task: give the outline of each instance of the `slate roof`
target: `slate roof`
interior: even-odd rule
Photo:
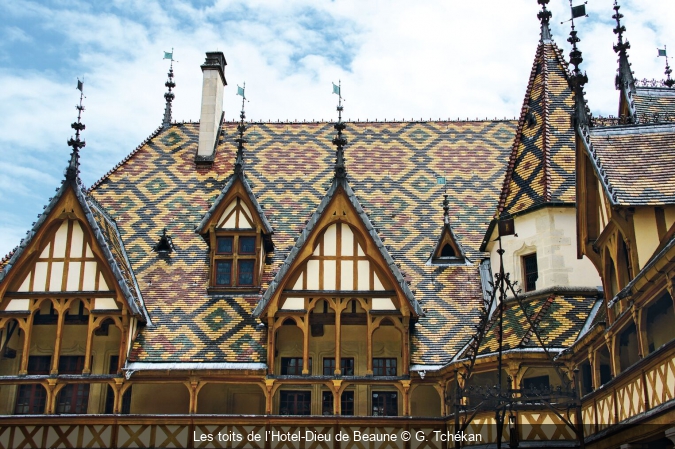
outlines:
[[[499,200],[499,213],[503,215],[513,215],[549,203],[575,204],[575,194],[574,130],[570,121],[574,108],[574,96],[569,84],[568,65],[563,56],[561,51],[552,40],[546,39],[541,41],[538,45],[522,108],[515,139],[513,143],[506,173]]]
[[[265,362],[266,330],[258,328],[252,313],[332,183],[334,152],[331,142],[335,132],[331,123],[252,123],[247,134],[246,175],[250,186],[274,231],[274,252],[271,265],[266,265],[259,295],[208,295],[208,247],[194,230],[222,190],[234,167],[236,123],[225,123],[212,167],[196,167],[194,161],[198,139],[198,124],[176,124],[164,129],[132,153],[125,161],[95,185],[91,194],[115,217],[133,269],[141,287],[153,325],[143,328],[133,347],[130,362],[184,361]],[[471,122],[399,122],[349,123],[344,135],[350,142],[345,148],[349,183],[383,244],[397,264],[414,297],[425,311],[411,334],[413,364],[445,363],[464,345],[473,328],[482,299],[478,263],[483,255],[479,250],[485,228],[494,211],[515,127],[514,121],[479,121]],[[436,183],[436,176],[446,176],[453,230],[474,265],[441,267],[425,265],[435,245],[442,216],[439,206],[445,186]],[[158,233],[166,226],[178,249],[166,259],[151,251]]]
[[[584,138],[586,149],[595,166],[596,172],[601,180],[606,193],[613,205],[638,206],[675,204],[675,178],[672,173],[672,168],[675,164],[675,151],[673,151],[675,139],[675,123],[647,125],[634,125],[600,128],[591,128],[585,131]]]

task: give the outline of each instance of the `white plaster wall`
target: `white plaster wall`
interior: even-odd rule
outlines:
[[[576,242],[576,220],[574,208],[560,208],[550,207],[540,209],[515,218],[515,231],[518,236],[506,236],[502,238],[502,246],[505,251],[504,256],[505,271],[511,274],[511,280],[519,280],[519,286],[524,290],[522,259],[523,256],[536,252],[539,277],[536,284],[537,290],[555,286],[596,287],[601,285],[601,280],[593,264],[585,256],[582,260],[577,259]],[[490,253],[493,274],[499,270],[498,242],[492,241],[498,236],[496,227],[487,249]]]

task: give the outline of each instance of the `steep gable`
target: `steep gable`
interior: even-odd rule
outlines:
[[[404,314],[423,315],[422,310],[408,286],[402,274],[385,247],[346,180],[336,178],[283,264],[254,311],[254,316],[260,316],[266,312],[271,313],[284,306],[278,303],[282,291],[293,290],[385,291],[385,285],[391,289],[392,303],[387,309],[399,308]],[[326,251],[331,255],[335,253],[336,260],[334,265],[320,260]],[[330,275],[324,271],[320,280],[308,280],[312,276],[317,279],[320,268],[318,264],[329,270]],[[345,233],[345,240],[336,240],[338,231],[341,237],[344,224],[348,224]],[[352,277],[342,273],[342,266],[352,268]],[[406,302],[400,302],[394,297],[405,298]]]
[[[95,299],[94,308],[107,310],[128,307],[129,311],[144,321],[149,320],[136,282],[114,221],[82,189],[77,179],[66,179],[26,237],[13,253],[0,273],[0,295],[3,299],[0,306],[4,310],[28,310],[29,298],[33,293],[48,292],[53,294],[71,292],[89,292]]]
[[[574,141],[574,133],[570,119],[574,106],[573,92],[570,88],[566,62],[559,48],[550,40],[544,40],[538,46],[525,97],[500,197],[498,209],[501,215],[514,215],[545,204],[575,204],[574,181],[574,147],[569,143]]]

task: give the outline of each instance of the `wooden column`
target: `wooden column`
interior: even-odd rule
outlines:
[[[188,414],[196,414],[198,405],[198,394],[200,383],[198,379],[192,376],[189,381],[184,383],[188,389],[190,396],[189,409]]]
[[[367,343],[366,341],[367,349],[367,355],[366,353],[367,361],[367,365],[366,376],[373,376],[373,360],[372,351],[373,353],[372,342],[373,328],[371,316],[369,309],[367,312]]]
[[[402,353],[403,375],[409,375],[409,331],[409,316],[405,316],[403,319],[402,345]]]
[[[122,372],[122,368],[124,367],[128,353],[130,324],[130,317],[125,311],[124,314],[121,318],[122,324],[120,331],[121,331],[120,346],[118,360],[119,360],[118,367],[118,374]]]
[[[600,386],[600,369],[597,362],[599,358],[596,355],[595,351],[589,347],[588,354],[589,363],[591,367],[592,381],[591,390],[593,391]]]
[[[25,319],[23,328],[24,332],[24,339],[22,356],[20,365],[19,370],[19,375],[27,375],[28,373],[27,369],[29,358],[30,347],[32,330],[33,326],[33,312],[30,316]]]
[[[310,334],[309,319],[309,314],[308,310],[305,314],[302,327],[301,328],[303,332],[303,365],[302,374],[307,375],[311,374],[309,367],[309,338]]]
[[[124,382],[124,378],[115,378],[114,381],[115,383],[113,387],[114,396],[113,411],[114,414],[119,414],[122,410],[122,405],[123,399],[122,401]]]
[[[635,324],[637,337],[637,341],[639,350],[639,357],[642,358],[646,357],[649,353],[649,350],[647,334],[647,330],[644,325],[643,318],[645,315],[643,309],[639,308],[634,305],[631,311],[633,319]]]
[[[275,348],[275,336],[276,330],[274,327],[274,317],[268,317],[268,323],[267,327],[268,331],[268,338],[267,357],[268,375],[274,375]]]
[[[270,415],[272,414],[273,404],[274,387],[275,379],[265,379],[266,410],[265,414]]]
[[[337,380],[335,378],[332,382],[332,386],[334,398],[334,404],[333,411],[334,415],[341,415],[341,385],[343,381],[341,379]]]
[[[45,408],[45,414],[55,414],[56,404],[56,398],[59,392],[65,385],[57,385],[58,379],[54,378],[48,378],[47,381],[47,385],[42,385],[46,387],[47,393]]]
[[[440,396],[441,399],[440,404],[440,412],[442,417],[443,417],[447,415],[446,406],[446,381],[441,381],[435,384],[434,383],[434,387]]]
[[[95,324],[93,314],[89,312],[87,335],[84,364],[83,374],[91,374],[91,355],[93,343],[94,329]]]
[[[403,410],[404,416],[410,416],[410,405],[409,394],[411,381],[409,380],[401,380],[400,382],[402,386],[403,392]]]
[[[345,305],[343,303],[344,299],[336,298],[335,301],[335,367],[334,374],[339,376],[341,373],[341,314],[343,309]]]
[[[67,308],[67,300],[59,300],[57,309],[58,315],[56,334],[55,342],[54,351],[52,358],[52,365],[50,373],[52,375],[58,374],[58,369],[62,340],[63,331],[65,316]]]

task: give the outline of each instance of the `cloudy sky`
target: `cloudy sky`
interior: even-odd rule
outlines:
[[[336,97],[331,95],[331,82],[342,80],[346,117],[353,119],[513,118],[520,108],[539,36],[537,1],[361,0],[162,0],[31,1],[0,2],[0,166],[0,256],[18,244],[62,178],[69,152],[67,145],[79,92],[75,88],[77,78],[85,79],[85,137],[87,144],[82,157],[82,180],[89,186],[132,150],[162,122],[167,61],[162,60],[163,51],[176,50],[174,120],[199,120],[202,72],[199,67],[207,50],[222,50],[227,58],[225,108],[227,120],[236,118],[240,103],[235,85],[247,82],[247,117],[253,120],[334,119]],[[614,41],[612,0],[589,0],[587,7],[590,17],[577,21],[586,70],[590,79],[587,89],[590,107],[596,115],[616,114],[618,96],[613,87],[617,59],[611,48]],[[656,48],[670,44],[675,57],[675,6],[671,0],[621,1],[630,46],[630,58],[637,78],[663,78],[664,60],[656,57]],[[559,23],[569,16],[569,0],[552,0],[548,8],[553,12],[552,27],[555,40],[568,56],[569,23]]]

